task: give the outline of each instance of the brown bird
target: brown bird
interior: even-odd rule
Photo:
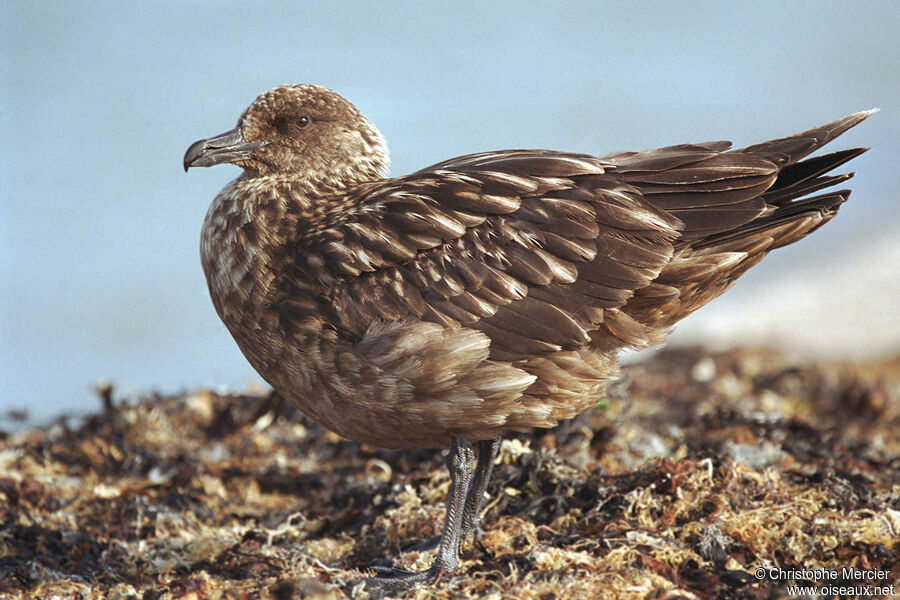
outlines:
[[[801,160],[874,112],[862,112],[798,134],[736,150],[727,142],[688,144],[601,157],[543,150],[501,150],[454,158],[403,177],[387,178],[388,150],[380,133],[355,106],[329,89],[311,85],[281,86],[257,97],[230,132],[194,143],[184,156],[184,168],[233,162],[244,172],[221,191],[210,206],[202,231],[201,260],[215,308],[249,362],[274,389],[319,423],[346,438],[388,448],[448,447],[451,484],[443,532],[433,566],[421,573],[385,568],[367,583],[375,593],[396,593],[457,569],[459,542],[474,531],[502,431],[552,426],[592,407],[617,374],[616,359],[620,349],[660,345],[675,323],[723,292],[770,251],[797,241],[834,217],[850,190],[810,194],[848,180],[853,174],[827,174],[866,149],[852,149]]]

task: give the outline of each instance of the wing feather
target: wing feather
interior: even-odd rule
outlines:
[[[332,208],[299,234],[290,250],[294,263],[279,274],[279,313],[287,324],[300,323],[313,310],[342,336],[360,341],[377,323],[420,318],[450,328],[468,327],[488,335],[492,360],[521,361],[590,344],[601,351],[657,343],[671,324],[719,294],[770,250],[797,240],[831,218],[848,193],[842,191],[807,199],[797,199],[850,177],[825,173],[863,152],[857,148],[803,161],[801,159],[869,115],[863,112],[799,134],[733,151],[728,141],[691,144],[597,157],[540,150],[509,150],[475,154],[448,160],[405,177],[367,183],[323,200]]]
[[[323,270],[316,277],[323,284],[315,300],[339,333],[360,340],[373,322],[416,317],[451,327],[473,327],[491,337],[491,357],[511,360],[583,346],[604,319],[604,312],[623,305],[638,289],[650,283],[670,259],[681,223],[647,201],[603,160],[588,156],[537,151],[507,151],[462,157],[407,176],[366,187],[365,192],[344,201],[345,210],[301,239],[293,253],[298,263]],[[302,289],[301,282],[287,282],[286,288]]]

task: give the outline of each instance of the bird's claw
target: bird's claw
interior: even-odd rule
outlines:
[[[375,577],[366,578],[366,587],[371,599],[381,599],[386,595],[390,596],[402,594],[417,587],[422,584],[432,584],[449,571],[442,568],[433,566],[425,571],[415,572],[404,569],[393,567],[374,566],[370,568],[376,573]]]

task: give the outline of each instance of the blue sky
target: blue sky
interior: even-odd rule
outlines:
[[[868,145],[874,150],[853,162],[855,194],[836,221],[800,244],[773,254],[724,297],[687,320],[676,335],[684,343],[708,338],[720,344],[771,341],[785,335],[798,348],[861,354],[898,349],[900,315],[890,302],[900,290],[895,260],[899,260],[900,63],[896,33],[900,28],[900,4],[891,2],[658,2],[434,3],[158,2],[5,2],[0,6],[3,40],[0,46],[0,409],[26,406],[39,415],[95,407],[90,384],[103,376],[116,381],[122,393],[153,389],[166,393],[201,385],[241,385],[257,379],[217,319],[208,298],[198,258],[199,229],[210,200],[239,170],[233,166],[182,173],[181,158],[191,141],[227,130],[254,96],[278,84],[308,82],[330,86],[355,103],[379,126],[391,146],[393,172],[398,175],[459,154],[506,147],[539,147],[600,154],[691,141],[731,139],[740,146],[779,136],[878,105],[883,111],[834,146]]]

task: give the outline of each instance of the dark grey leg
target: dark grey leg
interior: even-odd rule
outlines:
[[[492,472],[493,464],[500,446],[501,436],[499,435],[491,440],[485,440],[478,442],[478,459],[473,479],[467,494],[465,506],[463,512],[460,540],[463,541],[473,534],[478,538],[482,532],[479,525],[480,512],[484,502],[484,495]],[[411,549],[422,551],[428,551],[437,547],[441,540],[440,536],[436,536],[415,545]]]
[[[463,516],[467,502],[467,497],[472,481],[472,468],[474,461],[474,449],[467,438],[454,438],[447,461],[451,479],[444,525],[439,544],[437,555],[429,569],[421,572],[413,572],[402,569],[375,567],[378,576],[365,580],[371,597],[378,598],[385,594],[392,595],[402,593],[423,583],[432,583],[443,574],[453,572],[458,566],[458,558]]]
[[[500,447],[501,436],[499,435],[492,440],[485,440],[478,442],[478,459],[473,480],[468,492],[462,518],[462,528],[461,539],[465,540],[470,535],[480,536],[481,531],[479,526],[480,512],[484,502],[484,497],[493,467],[494,462]]]

